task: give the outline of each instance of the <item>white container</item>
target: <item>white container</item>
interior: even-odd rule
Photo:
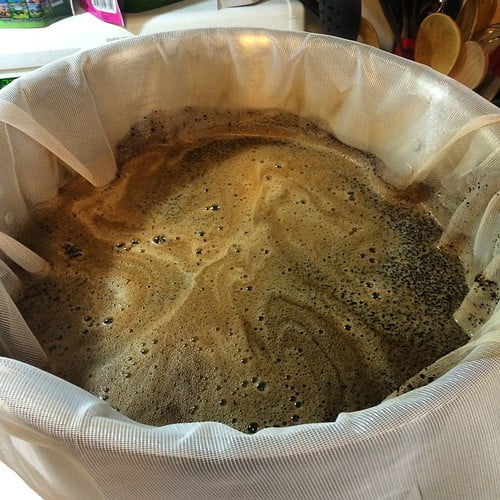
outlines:
[[[354,42],[316,35],[260,30],[198,30],[125,40],[51,64],[0,90],[0,172],[3,187],[0,205],[0,250],[21,266],[35,271],[40,261],[11,237],[29,215],[32,204],[55,195],[60,181],[54,155],[98,187],[111,181],[116,173],[115,146],[133,124],[154,109],[177,110],[188,106],[224,109],[279,109],[318,120],[343,142],[375,154],[386,164],[380,175],[399,188],[425,181],[433,188],[432,210],[445,230],[440,243],[461,242],[459,253],[467,268],[470,291],[456,317],[465,324],[481,292],[480,279],[500,282],[500,170],[500,115],[497,108],[454,81],[429,69]],[[181,499],[358,498],[500,498],[500,435],[498,425],[500,410],[500,308],[497,304],[478,326],[471,327],[471,341],[430,367],[440,377],[432,383],[359,412],[340,414],[335,422],[264,429],[251,436],[214,422],[177,424],[154,428],[131,421],[91,394],[31,365],[43,364],[43,353],[10,299],[17,283],[7,264],[0,262],[0,323],[3,345],[13,359],[0,358],[0,457],[44,498],[177,498]]]
[[[93,48],[119,39],[162,32],[198,28],[223,27],[247,27],[304,31],[305,21],[304,5],[298,0],[263,0],[254,5],[222,9],[217,9],[217,0],[183,0],[171,5],[139,13],[124,14],[125,28],[103,22],[88,13],[83,13],[57,22],[46,28],[22,29],[0,29],[0,78],[9,78],[19,76],[63,57],[76,53],[81,50]]]

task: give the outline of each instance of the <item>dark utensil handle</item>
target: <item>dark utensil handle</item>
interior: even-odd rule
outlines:
[[[394,37],[395,45],[397,45],[400,43],[403,24],[401,3],[400,5],[399,0],[380,0],[380,5],[385,16],[388,22]]]
[[[457,18],[462,6],[463,2],[462,0],[447,0],[445,3],[443,11],[446,14],[455,19]]]
[[[326,29],[329,34],[356,41],[359,31],[361,16],[361,0],[319,0],[319,16]]]

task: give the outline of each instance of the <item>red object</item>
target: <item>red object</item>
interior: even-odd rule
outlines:
[[[415,39],[405,38],[401,38],[400,42],[396,46],[394,50],[395,54],[409,59],[414,60],[415,43]]]
[[[489,62],[489,69],[495,76],[499,77],[500,75],[500,47],[499,47],[490,55]]]

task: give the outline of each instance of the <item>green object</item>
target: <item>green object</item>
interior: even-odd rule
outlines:
[[[0,79],[0,89],[4,87],[14,80],[16,79],[14,78],[3,78],[5,79]]]
[[[63,18],[73,16],[72,0],[0,0],[0,28],[26,28],[45,27]]]
[[[120,2],[120,7],[122,12],[126,12],[133,13],[141,12],[153,9],[178,2],[180,0],[123,0],[123,2]]]

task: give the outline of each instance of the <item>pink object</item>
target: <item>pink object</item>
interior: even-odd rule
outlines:
[[[120,26],[124,26],[124,23],[122,14],[118,4],[118,0],[80,0],[80,4],[83,9],[98,18],[106,22]]]

